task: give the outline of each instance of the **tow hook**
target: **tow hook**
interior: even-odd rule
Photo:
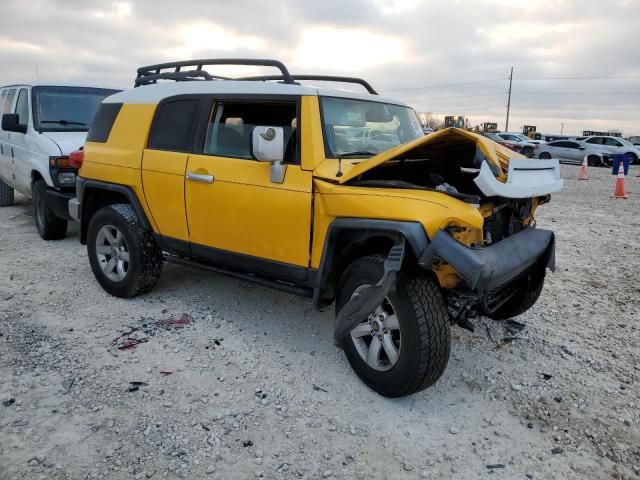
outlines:
[[[395,291],[396,285],[396,274],[401,268],[405,252],[405,240],[403,236],[400,241],[391,248],[384,263],[384,274],[377,284],[365,286],[352,298],[343,307],[337,315],[334,330],[334,341],[337,347],[341,347],[344,341],[355,327],[365,319],[382,303],[389,292]]]

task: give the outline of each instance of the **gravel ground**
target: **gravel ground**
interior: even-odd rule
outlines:
[[[357,379],[332,341],[332,314],[313,312],[309,301],[220,276],[168,265],[155,291],[130,301],[107,296],[95,281],[75,226],[64,241],[46,243],[37,237],[28,200],[18,195],[16,205],[0,211],[0,479],[289,478],[374,478],[387,479],[448,478],[639,478],[640,466],[639,318],[637,308],[640,297],[639,178],[628,178],[629,201],[610,199],[614,179],[603,169],[591,169],[592,181],[576,182],[578,167],[562,166],[567,188],[539,210],[538,225],[557,231],[557,272],[549,275],[539,303],[516,320],[526,326],[477,318],[475,334],[454,327],[452,354],[447,372],[433,388],[406,398],[390,400],[373,393]]]

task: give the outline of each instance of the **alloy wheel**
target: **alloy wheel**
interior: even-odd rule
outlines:
[[[100,267],[107,278],[112,281],[117,282],[124,280],[127,275],[129,268],[129,250],[123,235],[114,225],[104,225],[98,232],[96,240],[96,253]]]

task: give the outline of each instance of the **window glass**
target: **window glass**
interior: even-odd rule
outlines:
[[[103,143],[107,142],[114,123],[123,104],[121,103],[102,103],[92,122],[91,126],[87,135],[86,141]]]
[[[32,101],[34,105],[34,127],[39,131],[87,131],[102,101],[105,97],[118,92],[118,90],[82,87],[42,86],[32,88]]]
[[[335,158],[340,155],[355,152],[363,152],[363,156],[370,156],[389,149],[401,144],[425,136],[414,110],[409,107],[372,101],[333,97],[321,97],[322,117],[325,146],[325,155],[330,158]]]
[[[602,145],[602,138],[600,137],[594,137],[587,140],[586,139],[586,143]]]
[[[169,101],[158,106],[154,119],[151,131],[148,147],[152,149],[186,152],[191,151],[193,140],[193,128],[195,116],[199,100],[197,99],[182,99]]]
[[[207,133],[203,150],[205,154],[238,158],[252,159],[251,147],[253,130],[257,126],[283,127],[285,148],[284,161],[288,163],[298,163],[297,146],[297,104],[293,102],[250,102],[226,101],[216,103],[207,129]]]
[[[574,142],[566,142],[566,148],[576,149],[580,146]]]
[[[18,115],[18,123],[21,125],[28,125],[29,116],[28,101],[28,89],[22,89],[19,91],[18,98],[16,104],[15,111]]]
[[[3,109],[5,99],[7,94],[7,90],[2,90],[2,92],[0,95],[0,113],[1,115],[4,111],[4,107]]]
[[[15,97],[16,91],[16,89],[9,89],[6,96],[5,101],[3,105],[2,113],[11,113],[11,108],[13,105],[13,101]]]
[[[608,146],[613,146],[618,147],[622,146],[622,143],[613,138],[604,138],[604,144]]]
[[[560,147],[563,142],[559,141],[551,141],[553,142],[548,142],[548,144],[546,145],[553,147]]]

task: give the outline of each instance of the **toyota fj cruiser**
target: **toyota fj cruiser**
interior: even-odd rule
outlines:
[[[90,129],[77,182],[77,197],[69,202],[70,214],[81,222],[80,242],[86,244],[91,267],[99,283],[109,294],[128,298],[152,289],[160,276],[163,260],[194,265],[310,298],[318,310],[336,304],[335,340],[360,378],[375,391],[387,396],[403,396],[431,386],[443,374],[450,353],[450,324],[472,327],[468,318],[481,313],[497,320],[516,316],[530,308],[540,295],[547,268],[554,269],[554,235],[549,231],[535,228],[534,212],[562,187],[557,161],[528,160],[484,137],[459,129],[447,129],[425,136],[414,111],[404,103],[380,97],[366,81],[354,78],[290,74],[283,64],[274,60],[211,59],[161,64],[140,68],[133,89],[105,98]],[[205,67],[224,64],[259,65],[279,68],[280,75],[234,78],[213,75]],[[358,83],[368,91],[363,93],[300,84],[309,81]]]

